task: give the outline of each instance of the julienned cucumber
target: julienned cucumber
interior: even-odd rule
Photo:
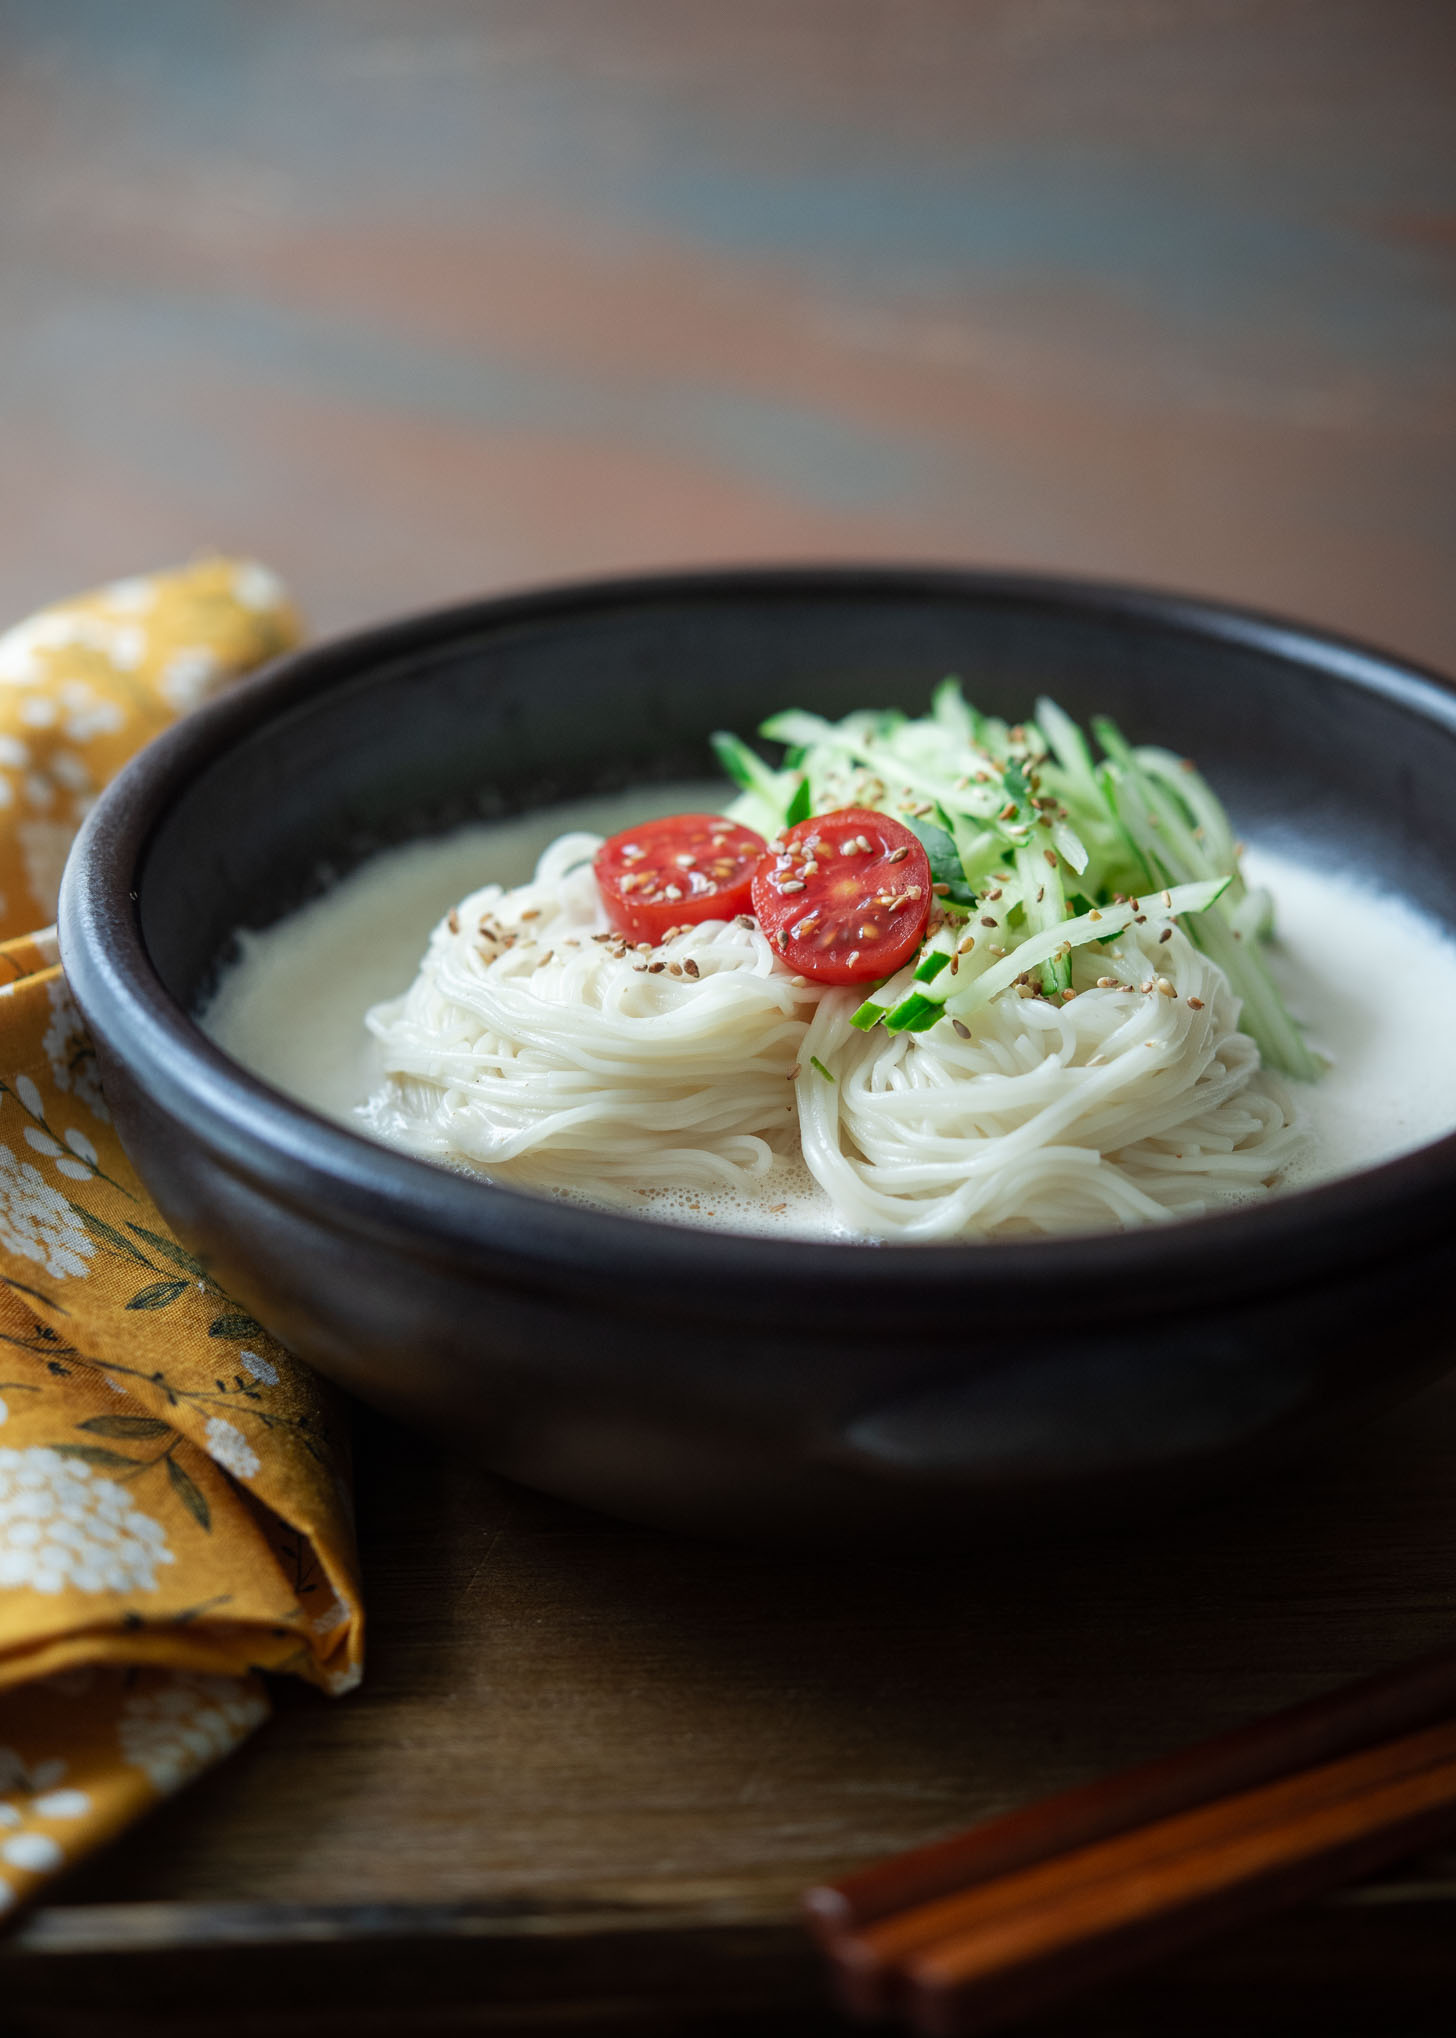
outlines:
[[[1040,700],[1035,719],[1013,725],[975,710],[952,677],[936,687],[929,716],[862,710],[835,722],[792,708],[764,722],[760,733],[789,747],[785,769],[775,770],[732,735],[713,739],[720,759],[742,790],[732,816],[770,837],[794,821],[849,805],[892,813],[920,836],[930,859],[938,911],[913,966],[914,990],[892,1007],[872,994],[853,1017],[857,1027],[915,1031],[974,1011],[1031,971],[1043,996],[1060,997],[1070,988],[1069,954],[1080,944],[1118,934],[1135,915],[1121,902],[1141,896],[1145,907],[1165,891],[1181,903],[1166,911],[1195,915],[1185,931],[1224,971],[1241,1003],[1241,1022],[1269,1066],[1309,1079],[1321,1068],[1286,1006],[1260,949],[1274,929],[1268,901],[1245,886],[1232,826],[1215,794],[1191,763],[1162,748],[1133,746],[1107,717],[1092,723],[1100,760],[1086,734],[1055,702]]]

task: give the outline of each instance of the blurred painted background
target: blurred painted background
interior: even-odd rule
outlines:
[[[405,0],[0,0],[0,614],[209,544],[255,551],[278,565],[325,628],[523,580],[685,560],[889,555],[1076,569],[1207,591],[1326,620],[1456,669],[1456,6],[1424,0]]]

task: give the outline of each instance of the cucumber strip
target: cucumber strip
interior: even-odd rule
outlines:
[[[1063,923],[1058,928],[1034,935],[962,989],[958,988],[944,1000],[947,1014],[964,1019],[1017,981],[1026,971],[1058,952],[1064,945],[1067,951],[1127,928],[1142,909],[1141,903],[1129,902],[1101,908]],[[1203,913],[1220,898],[1230,882],[1228,877],[1181,885],[1171,889],[1165,911],[1168,918]]]
[[[1034,842],[1017,849],[1016,868],[1021,881],[1023,904],[1027,927],[1035,934],[1062,928],[1066,922],[1065,895],[1058,865],[1046,863],[1039,848]],[[1040,965],[1042,988],[1049,996],[1071,987],[1070,961],[1066,955],[1055,953]]]

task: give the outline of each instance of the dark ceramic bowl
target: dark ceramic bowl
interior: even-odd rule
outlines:
[[[1196,755],[1249,836],[1361,867],[1456,924],[1456,697],[1391,659],[1264,618],[1117,589],[971,573],[831,570],[725,573],[581,587],[476,603],[296,654],[154,743],[100,801],[69,864],[61,910],[61,945],[124,1141],[166,1217],[231,1290],[292,1348],[370,1401],[470,1449],[494,1469],[561,1495],[642,1520],[740,1537],[943,1536],[1008,1521],[1018,1530],[1192,1492],[1387,1403],[1451,1364],[1456,1137],[1360,1175],[1230,1215],[1123,1234],[987,1246],[839,1247],[716,1235],[573,1207],[459,1177],[371,1144],[265,1087],[211,1045],[191,1018],[237,927],[266,925],[376,847],[460,822],[607,788],[703,775],[715,726],[745,731],[788,702],[834,715],[870,702],[920,707],[943,672],[960,671],[978,703],[1016,717],[1045,689],[1078,716],[1109,709],[1130,733]]]

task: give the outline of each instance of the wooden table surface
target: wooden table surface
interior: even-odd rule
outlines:
[[[360,1502],[371,1624],[369,1677],[342,1702],[282,1688],[279,1716],[249,1746],[73,1880],[0,1951],[0,1995],[23,2038],[170,2028],[239,2038],[285,2003],[299,2032],[634,2030],[836,2030],[793,1905],[808,1881],[1269,1710],[1449,1639],[1456,1616],[1456,1380],[1280,1485],[1106,1544],[993,1550],[951,1562],[889,1558],[867,1564],[711,1547],[615,1524],[509,1487],[363,1417]],[[1448,2033],[1456,1994],[1456,1859],[1407,1867],[1395,1878],[1273,1920],[1034,2028],[1048,2032],[1224,2032],[1278,2006],[1260,2030]]]
[[[74,588],[216,545],[268,558],[325,629],[529,579],[711,559],[910,557],[1112,574],[1279,608],[1456,669],[1456,10],[1415,0],[1151,7],[1128,0],[299,0],[0,0],[0,620]],[[1404,1413],[1299,1488],[1124,1546],[860,1569],[706,1550],[568,1514],[369,1425],[361,1479],[373,1640],[365,1689],[337,1705],[284,1690],[275,1724],[27,1923],[0,1956],[0,2027],[59,2038],[99,2030],[252,2032],[827,2029],[815,1966],[789,1915],[806,1879],[1311,1692],[1449,1634],[1456,1574],[1456,1392]],[[1277,1998],[1281,2030],[1417,2030],[1417,2001],[1453,1998],[1452,1878],[1437,1865],[1337,1904],[1309,1908],[1049,2029],[1225,2033]]]

